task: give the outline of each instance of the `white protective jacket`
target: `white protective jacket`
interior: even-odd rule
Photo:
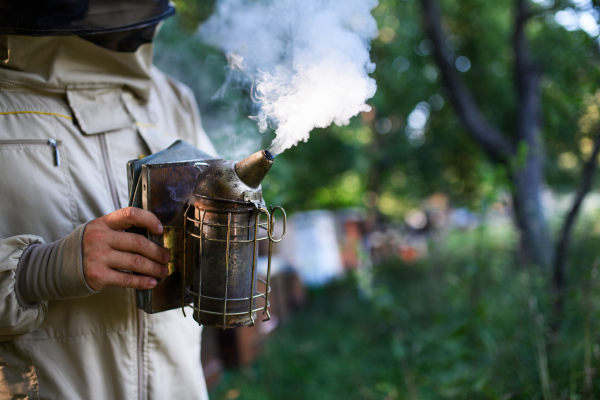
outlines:
[[[134,53],[118,53],[100,47],[74,36],[41,38],[8,36],[8,61],[0,60],[0,398],[65,399],[207,399],[207,394],[200,362],[200,326],[189,316],[184,318],[180,309],[148,316],[137,309],[133,289],[110,287],[87,297],[46,301],[32,308],[22,307],[15,295],[15,274],[21,254],[30,244],[56,241],[67,236],[82,224],[127,205],[126,161],[166,148],[179,137],[214,155],[215,150],[201,127],[197,107],[191,90],[151,66],[152,44],[145,44]],[[61,165],[56,166],[55,149],[48,140],[56,140]],[[82,273],[75,281],[87,289]]]

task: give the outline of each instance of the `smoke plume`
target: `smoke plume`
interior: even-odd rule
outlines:
[[[376,68],[369,58],[370,40],[377,35],[377,25],[369,11],[378,4],[376,0],[219,0],[213,16],[202,26],[200,33],[204,40],[226,51],[230,67],[226,83],[231,82],[233,75],[238,82],[250,82],[253,86],[251,90],[253,98],[260,106],[254,119],[258,122],[259,129],[262,133],[270,127],[276,128],[276,136],[269,150],[276,155],[302,141],[306,141],[312,129],[328,127],[332,122],[340,126],[348,124],[351,117],[371,109],[365,102],[374,95],[376,88],[375,81],[367,75]]]

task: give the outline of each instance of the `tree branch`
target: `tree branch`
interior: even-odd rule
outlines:
[[[600,128],[594,139],[593,149],[590,157],[585,164],[583,168],[581,182],[570,209],[565,218],[556,245],[556,250],[554,262],[553,281],[556,298],[554,308],[555,321],[558,321],[562,312],[564,304],[564,295],[566,287],[566,267],[570,244],[571,233],[575,223],[584,199],[591,189],[594,178],[596,174],[598,163],[598,156],[600,153]]]
[[[515,153],[515,146],[508,140],[504,136],[498,128],[487,121],[483,116],[472,94],[458,75],[454,67],[450,51],[446,46],[446,35],[443,31],[441,15],[437,0],[422,0],[422,11],[425,27],[431,40],[435,46],[434,54],[440,68],[443,78],[453,97],[453,103],[468,132],[474,140],[480,144],[488,155],[497,162],[507,162]]]
[[[518,141],[523,140],[533,149],[538,149],[541,145],[539,138],[539,132],[541,124],[541,102],[539,86],[540,66],[532,60],[528,43],[525,33],[525,26],[529,19],[529,7],[528,0],[516,0],[516,7],[515,28],[513,42],[515,54],[515,80],[518,99],[516,133]]]

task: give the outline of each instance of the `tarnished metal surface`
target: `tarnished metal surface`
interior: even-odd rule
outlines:
[[[235,161],[223,160],[211,161],[208,166],[203,166],[199,168],[203,171],[199,176],[194,192],[195,197],[202,197],[214,199],[220,199],[226,201],[236,201],[244,203],[244,192],[248,191],[255,190],[244,183],[240,180],[235,171]]]
[[[247,191],[245,192],[244,193],[244,201],[249,202],[256,204],[260,204],[262,201],[262,192],[258,191]]]
[[[199,166],[201,172],[193,195],[207,198],[244,202],[248,201],[245,192],[261,192],[261,188],[260,184],[270,169],[273,163],[273,158],[266,150],[262,150],[238,162],[226,160],[209,161],[207,166]]]
[[[235,203],[223,204],[223,202],[197,198],[195,205],[195,219],[203,221],[202,231],[202,248],[198,248],[196,270],[195,285],[202,297],[194,298],[194,306],[203,310],[217,313],[194,313],[194,318],[203,325],[222,328],[231,328],[250,324],[252,321],[248,313],[250,300],[229,300],[249,298],[251,294],[253,263],[253,255],[256,250],[253,244],[254,236],[254,217],[258,211],[253,204],[248,205]],[[222,316],[226,307],[226,313],[241,313],[243,314]],[[200,237],[200,226],[194,232]]]
[[[164,231],[162,235],[154,235],[144,232],[155,243],[168,249],[171,255],[171,260],[168,265],[169,275],[159,281],[153,289],[143,290],[136,290],[137,306],[148,313],[156,313],[181,307],[181,301],[183,293],[182,285],[183,265],[183,225],[181,215],[185,203],[194,200],[193,192],[199,172],[192,162],[182,162],[147,164],[142,165],[141,170],[140,195],[143,208],[154,213],[163,225]],[[193,264],[188,267],[193,268]]]
[[[269,320],[268,303],[270,264],[272,244],[282,240],[273,238],[274,216],[265,208],[260,183],[271,167],[274,158],[264,149],[239,162],[213,159],[200,159],[170,163],[142,164],[141,172],[142,207],[154,213],[164,225],[163,235],[148,235],[151,240],[169,250],[172,258],[168,265],[169,275],[160,281],[153,290],[137,290],[138,306],[150,314],[179,307],[185,310],[189,305],[193,310],[193,318],[201,324],[225,329],[254,324],[259,310]],[[265,282],[257,277],[258,240],[269,240],[268,271]],[[259,238],[259,226],[263,234]]]
[[[236,163],[229,161],[210,161],[209,165],[199,166],[200,173],[194,193],[193,237],[198,239],[195,244],[194,318],[203,325],[222,328],[232,328],[255,323],[257,306],[267,314],[267,298],[268,288],[262,295],[258,292],[256,268],[259,215],[264,205],[260,184],[269,170],[273,162],[273,157],[267,151],[260,151]],[[256,300],[262,296],[265,305],[259,307]],[[269,231],[268,221],[263,223],[263,227]],[[270,240],[268,236],[261,240]]]
[[[235,171],[242,182],[253,188],[257,188],[261,183],[272,166],[274,158],[271,153],[266,150],[261,150],[238,162],[235,166]]]
[[[163,236],[163,247],[169,251],[170,259],[167,265],[168,269],[168,276],[179,270],[181,271],[181,262],[183,258],[183,249],[181,245],[183,238],[183,227],[164,226]]]
[[[196,257],[194,291],[199,294],[194,299],[194,307],[198,310],[194,314],[194,318],[203,325],[222,328],[232,328],[250,324],[257,315],[249,313],[251,299],[255,294],[251,289],[256,288],[255,265],[255,255],[258,247],[254,245],[255,233],[254,225],[258,211],[257,205],[262,203],[262,194],[259,180],[253,188],[243,182],[236,171],[236,166],[243,162],[221,161],[212,162],[202,167],[195,190],[194,219],[202,222],[194,227],[195,236],[204,238],[196,243]],[[261,166],[255,161],[245,162],[246,172],[254,166]],[[273,161],[271,160],[268,168],[261,167],[265,175]],[[256,153],[243,161],[257,158]]]
[[[204,199],[203,204],[187,207],[184,213],[186,220],[186,230],[185,243],[190,243],[188,236],[197,239],[193,244],[196,255],[194,272],[195,276],[195,284],[184,290],[194,298],[192,307],[195,319],[205,325],[226,329],[255,323],[258,311],[262,311],[264,321],[269,320],[269,287],[272,245],[269,246],[268,259],[268,267],[266,281],[257,277],[257,241],[268,240],[270,244],[280,242],[285,234],[285,213],[281,207],[271,208],[271,213],[265,207],[249,210],[254,216],[248,221],[239,216],[246,214],[243,209],[228,208],[223,211],[221,207],[214,208]],[[278,240],[273,237],[274,221],[273,212],[278,209],[283,213],[283,234]],[[266,231],[266,236],[259,237],[259,226]],[[265,216],[267,220],[260,221],[261,214]],[[220,245],[222,252],[215,252]],[[206,261],[213,263],[205,266]],[[257,286],[258,281],[264,286]]]
[[[183,162],[146,165],[142,166],[142,188],[143,196],[142,203],[144,208],[153,212],[164,226],[181,226],[181,213],[185,203],[194,199],[193,191],[198,179],[199,172],[194,166],[194,161],[189,162]]]

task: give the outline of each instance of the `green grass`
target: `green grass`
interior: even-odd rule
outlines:
[[[320,399],[383,398],[381,389],[386,390],[386,383],[395,381],[398,374],[397,362],[389,356],[386,326],[377,319],[370,304],[358,300],[353,279],[347,279],[323,289],[310,292],[308,303],[302,311],[294,316],[290,322],[276,332],[266,347],[264,354],[254,366],[228,374],[220,386],[212,395],[212,399],[226,398],[227,391],[233,388],[241,390],[241,399]]]
[[[469,232],[454,232],[440,241],[430,243],[430,256],[413,265],[406,265],[397,260],[376,267],[370,272],[366,269],[324,288],[310,291],[307,305],[287,323],[274,333],[261,357],[254,365],[240,370],[227,372],[222,382],[211,394],[211,399],[228,399],[239,393],[238,399],[486,399],[591,399],[600,397],[600,383],[596,374],[591,377],[595,387],[587,388],[584,369],[597,366],[600,355],[598,313],[600,291],[596,282],[599,250],[596,237],[584,235],[574,244],[567,311],[560,335],[550,335],[548,328],[549,291],[542,273],[518,266],[515,261],[514,236],[509,229],[496,226]]]

